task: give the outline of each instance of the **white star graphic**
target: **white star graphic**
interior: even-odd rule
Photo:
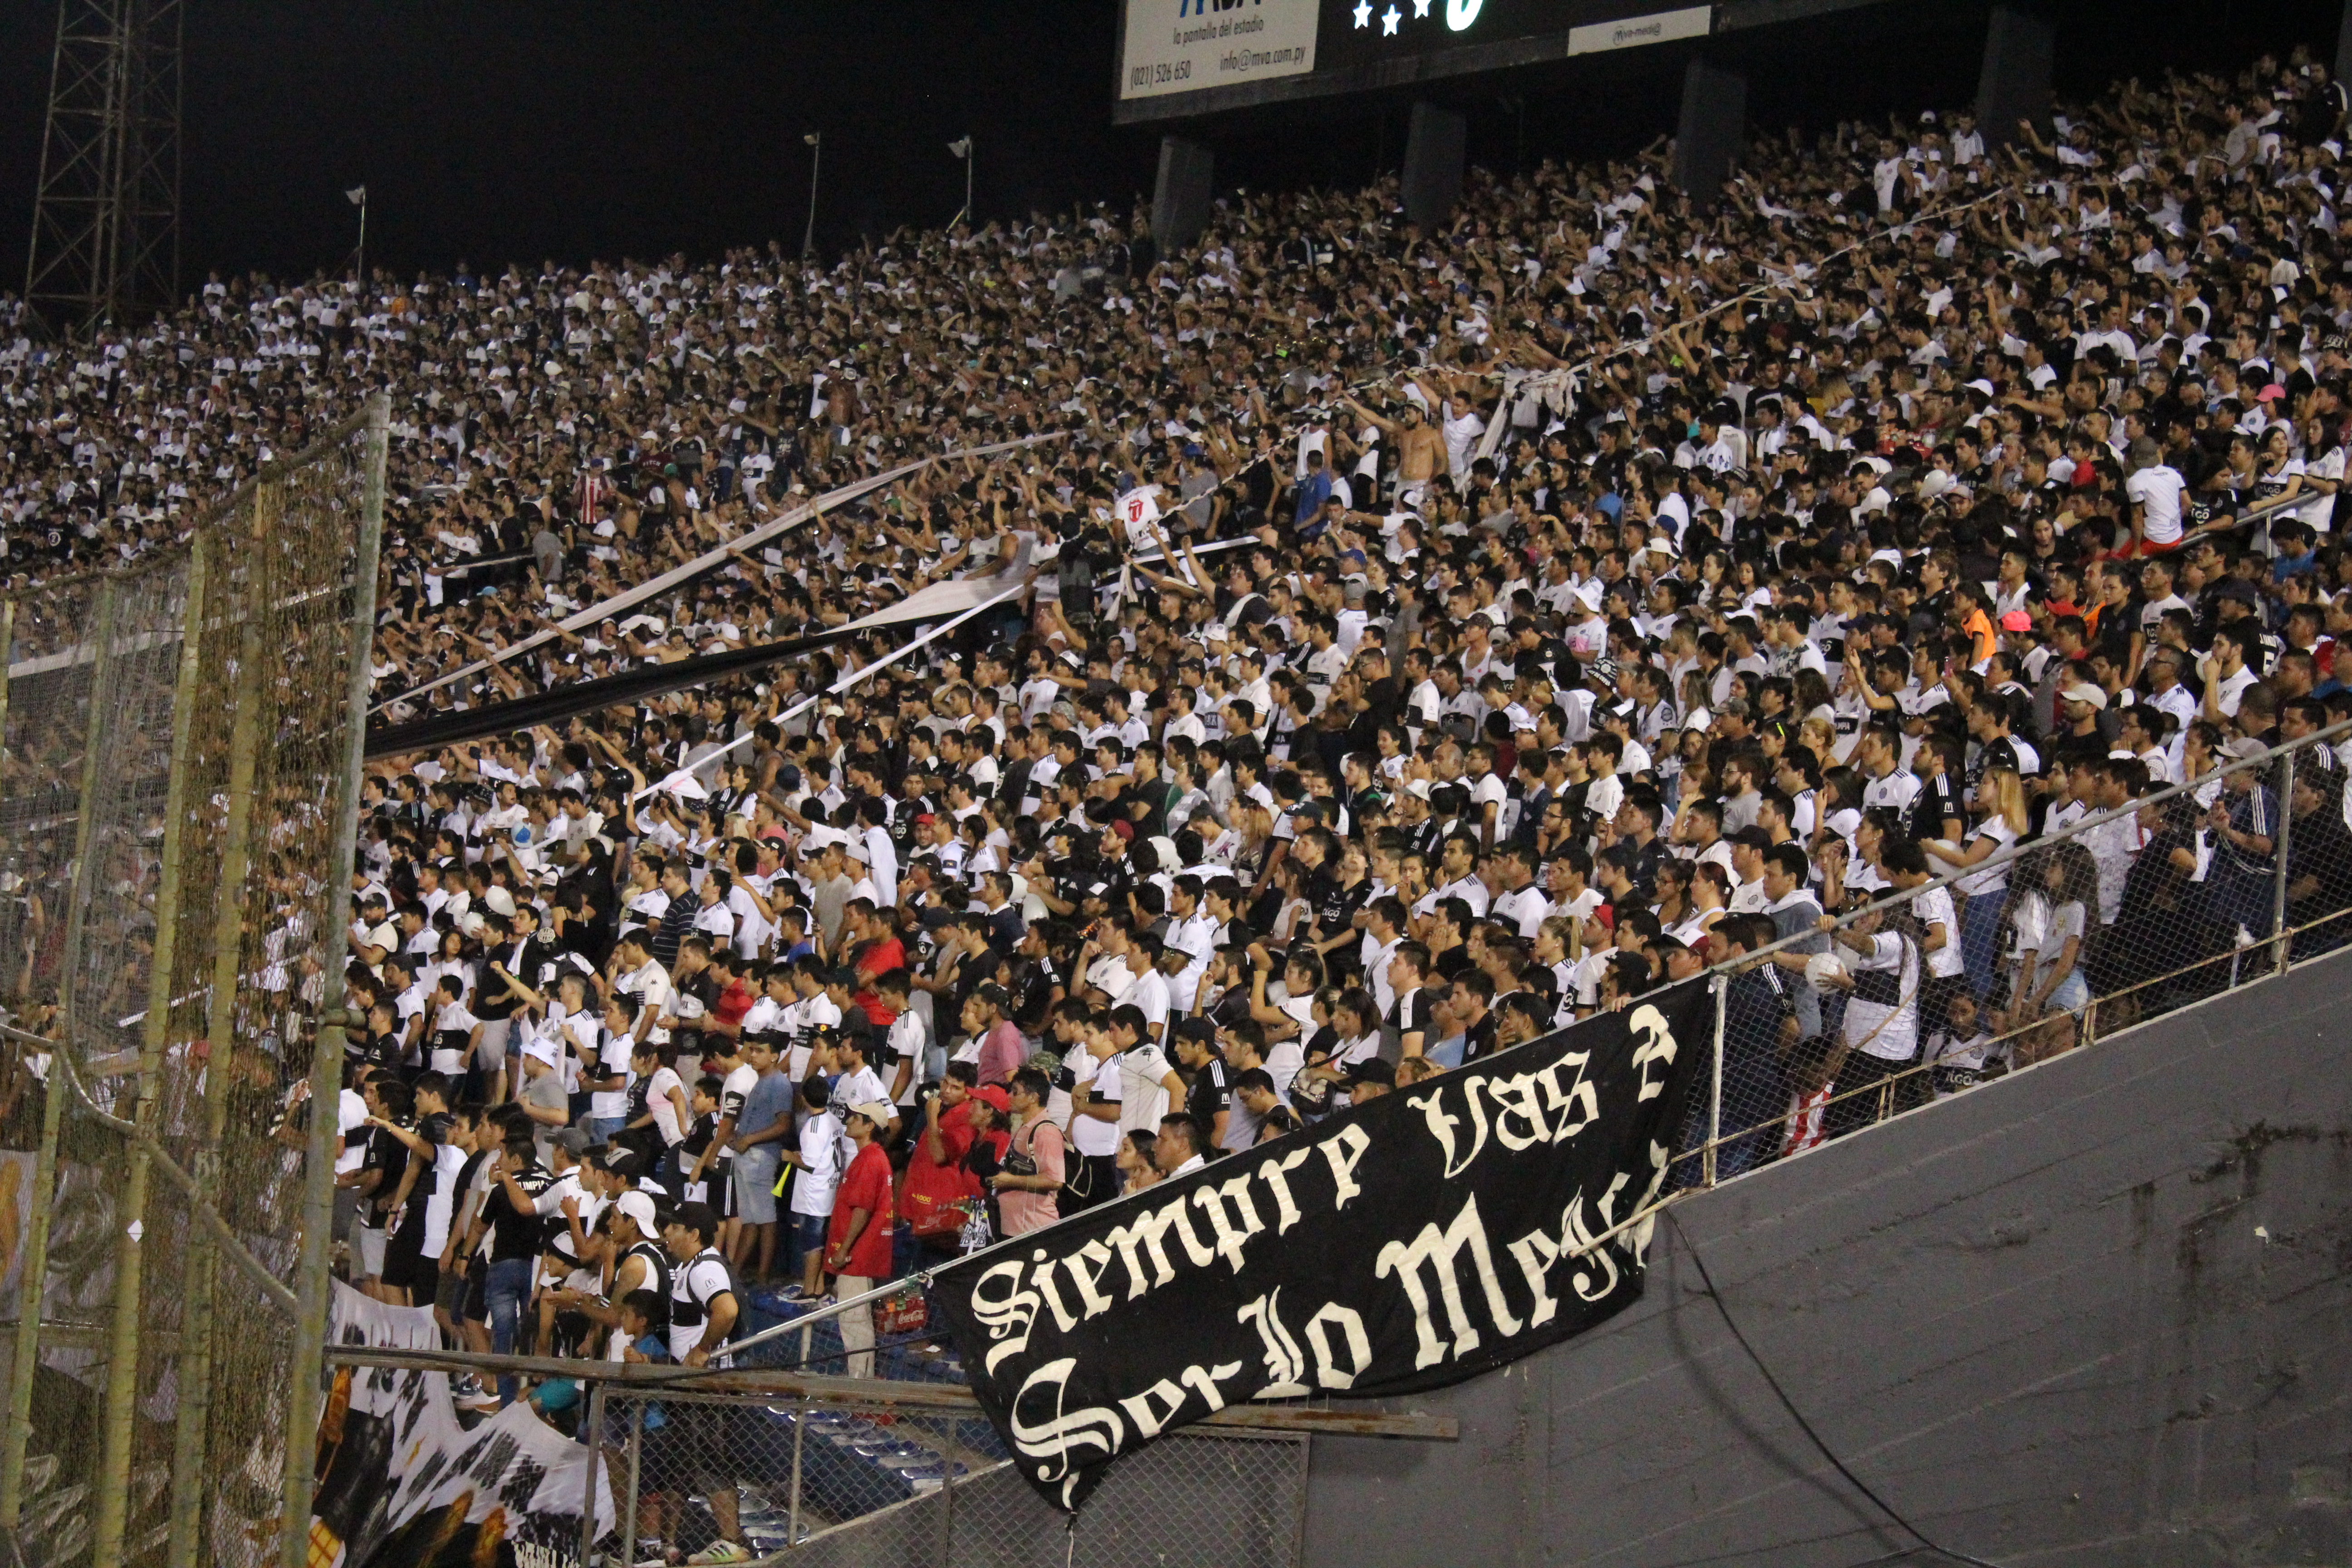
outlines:
[[[1372,9],[1370,0],[1360,0],[1353,14],[1355,26],[1360,29],[1369,27]]]
[[[1382,16],[1383,36],[1394,36],[1397,32],[1401,15],[1392,3]]]
[[[1424,19],[1428,17],[1432,0],[1412,0],[1414,7],[1413,16],[1415,19]]]

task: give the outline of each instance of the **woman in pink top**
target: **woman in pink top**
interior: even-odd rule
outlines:
[[[988,984],[978,987],[964,1006],[961,1021],[968,1036],[981,1037],[982,1046],[976,1067],[981,1083],[1007,1085],[1026,1057],[1025,1045],[1018,1027],[1004,1016],[1011,1005],[1009,995],[1002,986]]]
[[[1032,1068],[1016,1070],[1008,1088],[1008,1104],[1014,1124],[1001,1171],[989,1179],[997,1201],[1001,1234],[1011,1237],[1051,1226],[1059,1217],[1057,1197],[1065,1178],[1065,1152],[1062,1130],[1046,1118],[1045,1104],[1051,1087],[1044,1073]]]

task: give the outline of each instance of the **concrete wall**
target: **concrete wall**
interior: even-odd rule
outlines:
[[[2352,958],[2338,958],[2048,1063],[1687,1202],[1675,1211],[1750,1342],[1844,1463],[1931,1539],[2000,1565],[2352,1564],[2352,1033],[2340,1016]],[[1397,1406],[1459,1416],[1459,1444],[1317,1437],[1313,1447],[1307,1561],[1319,1568],[1367,1563],[1857,1565],[1915,1546],[1828,1466],[1731,1338],[1673,1226],[1659,1226],[1645,1300],[1594,1332],[1481,1380]]]

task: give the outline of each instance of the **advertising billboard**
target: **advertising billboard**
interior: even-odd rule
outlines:
[[[1121,103],[1311,73],[1315,67],[1319,16],[1326,0],[1127,0],[1118,95]]]
[[[1122,124],[1176,118],[1273,102],[1402,86],[1422,81],[1697,39],[1717,34],[1854,8],[1874,0],[1719,0],[1709,5],[1674,0],[1124,0],[1123,59],[1113,119]]]

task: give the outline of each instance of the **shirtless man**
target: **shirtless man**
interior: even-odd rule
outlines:
[[[1399,455],[1398,499],[1401,504],[1419,505],[1424,486],[1447,466],[1446,451],[1439,431],[1426,423],[1421,405],[1408,401],[1401,422],[1381,416],[1349,397],[1342,400],[1354,413],[1397,441]]]

